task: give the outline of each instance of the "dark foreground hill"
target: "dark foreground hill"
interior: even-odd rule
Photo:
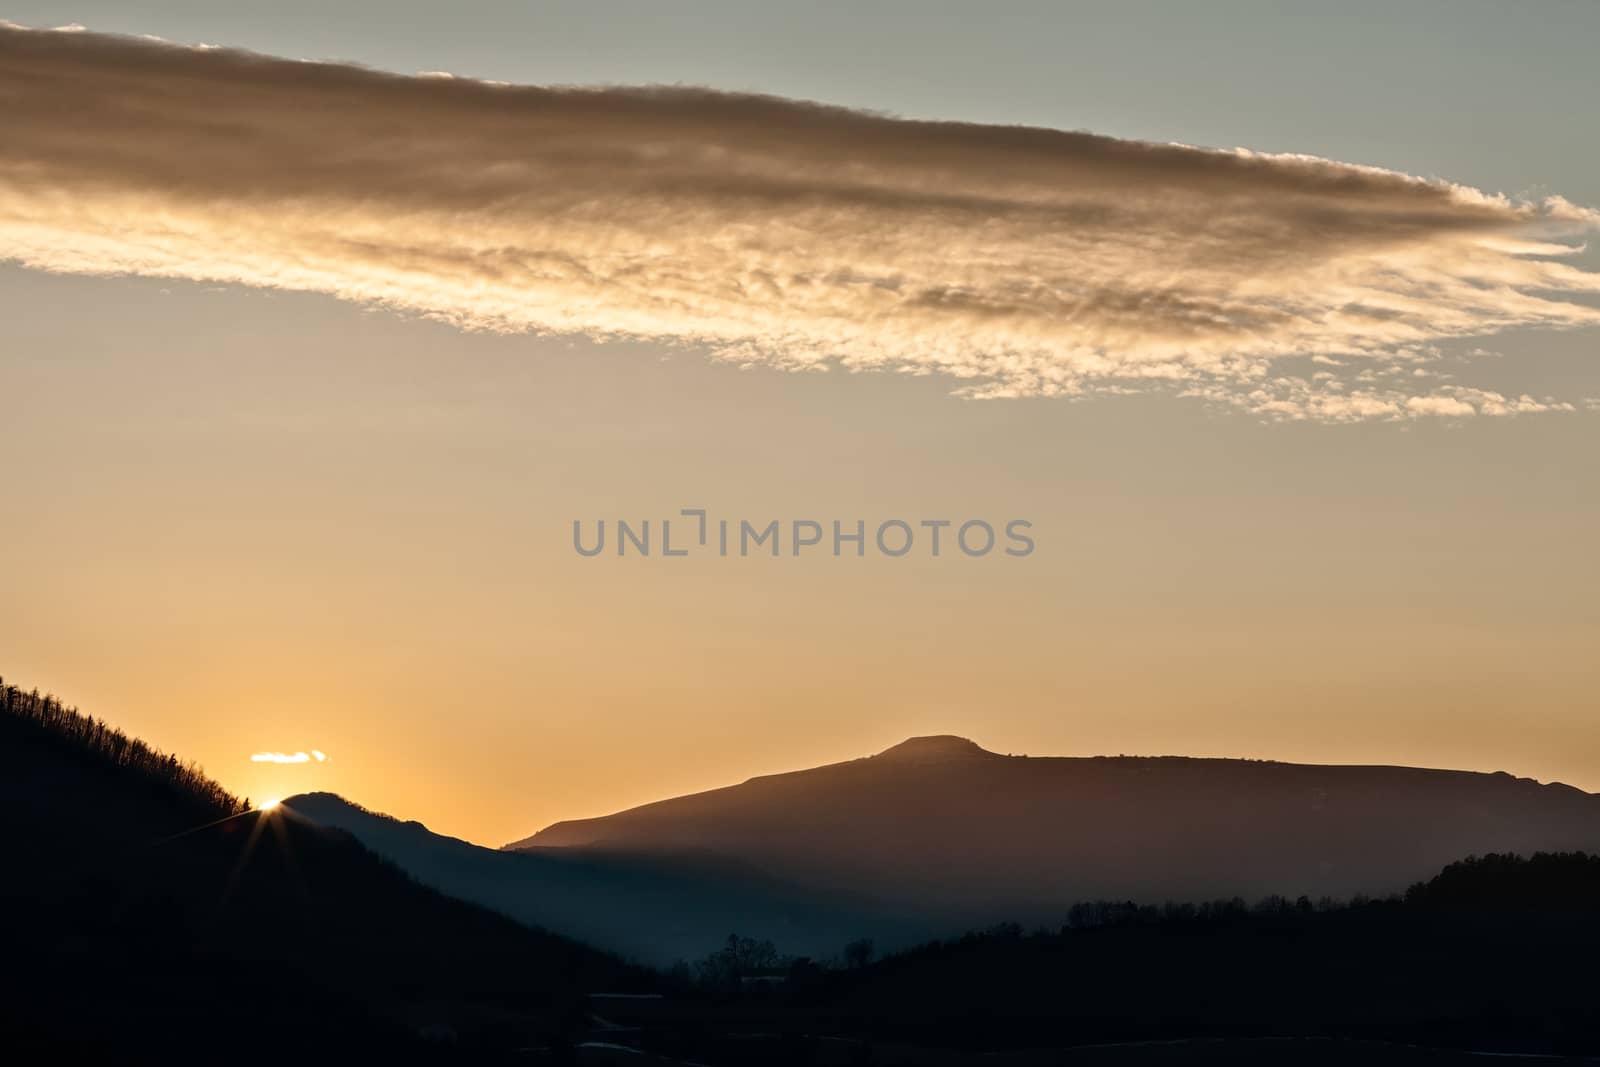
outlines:
[[[343,833],[313,827],[276,812],[253,812],[195,770],[51,701],[0,686],[0,833],[7,855],[0,884],[0,1061],[15,1063],[477,1062],[519,1047],[560,1046],[585,1024],[584,993],[648,981],[610,956],[525,927],[417,885]]]
[[[1600,1054],[1600,1000],[1593,967],[1600,956],[1600,856],[1543,854],[1528,858],[1492,856],[1455,864],[1399,898],[1319,907],[1308,900],[1227,901],[1164,907],[1105,902],[1075,908],[1073,926],[1028,931],[1011,924],[928,945],[841,972],[795,967],[783,983],[722,982],[661,1000],[616,1002],[607,1011],[623,1041],[668,1055],[713,1064],[726,1055],[770,1064],[851,1063],[1028,1067],[1050,1065],[1230,1064],[1235,1065],[1544,1063]]]
[[[1498,774],[1377,766],[1311,766],[1259,761],[1176,758],[1040,758],[999,756],[959,737],[915,738],[874,757],[749,780],[740,785],[655,803],[602,818],[561,822],[507,848],[517,850],[558,847],[706,851],[742,861],[787,881],[884,899],[945,923],[1057,922],[1068,903],[1086,899],[1193,900],[1274,894],[1343,897],[1397,891],[1467,854],[1600,849],[1600,797],[1566,786]]]
[[[518,853],[491,849],[430,832],[423,824],[372,813],[333,794],[291,796],[282,805],[287,812],[350,833],[377,854],[399,865],[421,883],[533,925],[543,927],[659,968],[702,957],[721,945],[731,931],[774,942],[787,953],[823,957],[834,955],[849,941],[870,933],[883,943],[906,944],[944,931],[916,927],[900,919],[893,910],[855,897],[809,890],[771,877],[740,861],[692,851],[672,853],[573,848],[532,848]]]

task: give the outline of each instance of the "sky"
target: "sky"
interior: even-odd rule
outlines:
[[[649,169],[571,170],[580,153],[610,158],[641,138],[627,93],[539,98],[572,157],[515,157],[470,87],[362,87],[361,114],[388,123],[436,107],[447,152],[297,168],[296,153],[240,179],[192,101],[164,113],[159,137],[116,141],[93,77],[73,79],[72,124],[29,124],[8,151],[47,171],[0,170],[0,424],[0,670],[187,757],[255,800],[319,788],[487,845],[665,796],[874,752],[913,734],[958,733],[1000,752],[1181,754],[1500,769],[1600,790],[1597,689],[1600,385],[1593,292],[1550,293],[1551,281],[1600,269],[1600,256],[1506,253],[1504,241],[1583,241],[1581,210],[1600,206],[1600,148],[1574,120],[1600,101],[1584,48],[1600,31],[1594,5],[1549,3],[1536,21],[1491,4],[1317,4],[770,7],[765,5],[6,3],[0,18],[29,27],[65,26],[538,86],[698,85],[925,119],[1084,131],[1120,140],[1027,140],[807,110],[751,113],[745,98],[665,99],[660,140],[699,200],[665,200]],[[674,519],[693,506],[732,519],[1030,521],[1031,555],[845,556],[584,558],[572,549],[572,521]],[[878,322],[868,305],[721,293],[746,252],[783,279],[822,259],[872,290],[976,293],[1007,312],[983,317],[925,299]],[[1145,246],[1193,292],[1238,294],[1250,334],[1211,334],[1149,302],[1132,248]],[[525,291],[525,276],[470,272],[490,248],[548,243],[602,284]],[[471,194],[516,167],[543,167],[562,196],[589,191],[601,222],[552,230],[550,203]],[[1138,315],[1078,316],[1092,332],[1056,333],[1057,310],[1040,296],[1079,278],[1133,287]],[[1306,155],[1450,183],[1421,186],[1329,167],[1168,149],[1089,182],[1129,140]],[[758,193],[725,174],[812,181],[823,208],[730,215]],[[1319,301],[1336,289],[1343,303],[1404,308],[1422,336],[1328,316]],[[665,249],[671,267],[624,299],[612,260],[637,245]],[[273,112],[241,88],[230,114],[276,137]],[[309,109],[330,146],[359,140],[333,110]],[[982,226],[926,199],[936,193],[982,203]],[[254,763],[252,753],[316,750],[326,761]],[[716,259],[699,232],[753,234]],[[368,234],[362,257],[329,248],[329,233]],[[1107,217],[1083,214],[1111,183],[1123,198]],[[1328,251],[1354,231],[1372,238],[1349,258]],[[727,135],[733,121],[805,133]],[[1353,393],[1391,406],[1346,419]],[[578,112],[588,99],[608,118],[604,138]],[[155,246],[153,218],[189,243]],[[639,326],[635,336],[596,337],[614,321]],[[384,274],[404,254],[432,266]]]

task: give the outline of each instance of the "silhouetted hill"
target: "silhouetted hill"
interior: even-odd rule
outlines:
[[[198,771],[46,698],[0,686],[0,836],[8,853],[0,889],[0,1058],[12,1062],[476,1062],[514,1048],[559,1042],[582,1026],[584,991],[647,981],[612,958],[425,889],[345,835],[273,813],[252,812]]]
[[[841,976],[828,1010],[866,1031],[938,1046],[1024,1047],[1072,1035],[1073,1043],[1252,1037],[1344,1037],[1503,1052],[1600,1053],[1600,1007],[1594,999],[1593,962],[1600,952],[1600,857],[1579,853],[1523,857],[1494,855],[1457,862],[1399,898],[1321,910],[1308,901],[1222,902],[1207,906],[1104,911],[1111,921],[1086,928],[1028,932],[1010,925],[898,954],[866,970]]]
[[[1371,1065],[1557,1061],[1600,1052],[1600,1009],[1594,997],[1593,962],[1600,950],[1600,858],[1579,853],[1528,857],[1488,856],[1459,862],[1399,897],[1344,906],[1281,898],[1163,906],[1101,901],[1074,909],[1075,925],[1029,931],[1010,923],[902,952],[863,966],[832,972],[796,968],[782,985],[683,991],[676,999],[616,1003],[606,1010],[630,1043],[699,1062],[862,1063],[1005,1067],[1083,1064]]]
[[[1434,878],[1411,887],[1405,894],[1405,903],[1414,909],[1432,912],[1569,917],[1600,919],[1600,856],[1581,853],[1563,854],[1537,853],[1530,857],[1491,854],[1467,859],[1448,865]]]
[[[1271,894],[1343,897],[1397,891],[1467,854],[1600,849],[1600,798],[1570,787],[1495,774],[1382,766],[1319,766],[1257,761],[1168,757],[1039,758],[998,756],[959,737],[913,738],[874,757],[749,780],[743,784],[638,807],[610,816],[556,824],[507,848],[559,847],[707,851],[738,858],[786,881],[892,900],[942,922],[1057,921],[1068,903],[1085,899],[1191,900]]]
[[[1600,1054],[1600,1011],[1591,970],[1600,952],[1600,859],[1584,854],[1487,855],[1452,863],[1394,897],[1345,905],[1282,897],[1159,906],[1151,894],[1054,904],[1055,923],[1030,932],[1014,922],[873,959],[864,945],[844,970],[794,960],[782,969],[717,971],[700,983],[639,973],[600,953],[423,887],[347,833],[309,820],[337,821],[436,878],[503,894],[506,909],[593,906],[576,917],[643,938],[682,909],[717,931],[811,906],[839,915],[852,898],[821,898],[776,881],[737,855],[564,847],[521,854],[480,849],[318,794],[271,814],[252,811],[194,768],[39,696],[0,687],[0,829],[9,861],[0,884],[0,1061],[127,1063],[700,1063],[721,1067],[828,1064],[981,1065],[1210,1063],[1467,1064],[1484,1053]],[[1032,796],[1100,796],[1137,829],[1177,810],[1140,799],[1140,774],[1248,816],[1245,798],[1300,797],[1308,777],[1340,813],[1377,811],[1398,796],[1413,822],[1388,838],[1356,820],[1350,841],[1404,841],[1428,820],[1523,834],[1571,805],[1580,830],[1595,797],[1498,776],[1383,768],[1309,768],[1221,761],[1040,761],[1005,758],[952,738],[923,738],[857,763],[753,781],[756,813],[802,837],[805,811],[854,801],[864,822],[881,830],[896,812],[914,841],[925,836],[908,806],[954,784],[962,790],[919,815],[934,821],[968,802],[991,818]],[[981,854],[980,821],[952,826]],[[650,994],[590,999],[596,990]],[[709,808],[726,818],[726,795]],[[1058,836],[1080,842],[1071,822]]]
[[[701,851],[668,853],[571,848],[505,852],[432,833],[422,824],[373,813],[330,793],[291,796],[282,807],[319,824],[344,830],[427,885],[518,919],[657,966],[700,957],[719,947],[731,931],[776,942],[785,952],[823,956],[835,954],[848,941],[869,932],[895,944],[939,932],[902,923],[889,908],[876,908],[864,900],[802,889],[768,876],[744,862]]]

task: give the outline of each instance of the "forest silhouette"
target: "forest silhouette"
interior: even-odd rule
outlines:
[[[584,1023],[583,993],[600,988],[651,989],[653,976],[599,952],[425,889],[345,835],[274,812],[254,811],[197,769],[45,696],[0,685],[0,822],[9,855],[7,876],[0,880],[0,920],[7,960],[0,983],[0,1043],[23,1063],[74,1056],[83,1062],[220,1063],[383,1059],[389,1062],[468,1062],[501,1056],[510,1047],[570,1047]]]

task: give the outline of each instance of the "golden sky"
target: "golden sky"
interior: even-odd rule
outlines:
[[[229,174],[233,149],[181,111],[157,115],[160,138],[79,139],[40,108],[0,150],[0,259],[0,305],[0,604],[0,670],[192,759],[255,800],[318,788],[489,845],[525,836],[544,825],[765,773],[864,755],[914,734],[958,733],[1000,752],[1189,754],[1503,769],[1600,790],[1597,578],[1600,372],[1596,372],[1592,254],[1529,257],[1530,242],[1575,241],[1600,193],[1554,128],[1518,156],[1442,172],[1417,154],[1403,111],[1357,96],[1373,139],[1205,141],[1351,159],[1397,172],[1100,140],[918,127],[758,100],[666,98],[678,136],[654,135],[695,195],[674,202],[634,160],[566,231],[538,221],[576,186],[533,183],[556,200],[476,202],[474,182],[524,183],[562,160],[504,153],[500,126],[452,123],[442,169],[409,140],[397,163],[355,147],[342,165]],[[656,520],[692,506],[735,520],[1029,519],[1038,547],[1030,557],[585,558],[572,551],[572,520]],[[750,221],[750,184],[707,194],[719,158],[747,181],[797,174],[787,145],[759,138],[761,107],[816,124],[813,136],[860,165],[853,185],[832,165],[806,175],[803,212],[777,193],[773,217],[820,252]],[[1204,141],[1200,117],[1156,135],[1150,105],[1132,117],[1109,105],[1061,113],[1046,125],[1142,139]],[[249,90],[234,111],[294,144],[352,144],[336,109],[309,136]],[[615,129],[573,150],[583,156],[636,147],[633,97],[583,97]],[[571,273],[479,272],[488,247],[560,252]],[[395,90],[475,115],[479,90],[430,79]],[[1035,118],[1049,92],[1035,87],[973,119]],[[759,274],[792,281],[820,259],[820,296],[759,289]],[[787,83],[685,78],[826,99],[791,70]],[[981,222],[926,198],[958,190],[999,221]],[[105,116],[92,82],[71,78],[78,114]],[[315,751],[326,761],[252,763],[251,753]],[[749,237],[718,244],[671,211],[690,203],[707,231]],[[631,60],[616,55],[588,81],[623,82]],[[1061,182],[1115,160],[1120,182]],[[0,49],[0,88],[20,68]],[[633,336],[597,341],[609,321]]]

